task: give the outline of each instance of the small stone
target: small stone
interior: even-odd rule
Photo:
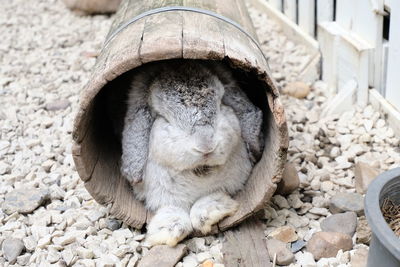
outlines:
[[[23,242],[25,247],[27,251],[34,251],[37,245],[37,242],[33,236],[29,236],[25,238],[24,237]]]
[[[87,259],[92,259],[94,256],[94,254],[92,250],[86,248],[80,247],[76,249],[77,254],[80,258]]]
[[[283,93],[284,93],[290,96],[301,99],[306,97],[310,92],[310,86],[303,82],[291,82],[283,89]]]
[[[6,194],[5,199],[2,205],[3,212],[9,215],[15,212],[23,214],[31,213],[33,211],[45,202],[45,200],[49,199],[49,192],[46,190],[35,188],[21,187],[23,188],[16,189]]]
[[[121,225],[121,222],[115,219],[107,219],[106,222],[106,227],[112,231],[119,229]]]
[[[46,104],[46,110],[51,111],[63,110],[69,107],[70,106],[70,102],[66,99],[60,99]]]
[[[332,190],[334,185],[333,184],[331,181],[323,181],[321,184],[320,189],[325,192],[333,191]]]
[[[183,260],[183,267],[197,267],[198,263],[198,262],[195,256],[190,254],[189,255],[184,257]]]
[[[287,244],[281,241],[274,239],[270,239],[266,241],[269,255],[271,259],[275,259],[274,258],[276,254],[276,263],[280,265],[288,265],[293,262],[294,258],[294,254],[287,248]]]
[[[296,241],[297,241],[298,237],[294,229],[295,228],[293,228],[289,226],[282,226],[284,227],[280,227],[275,230],[268,235],[270,237],[281,241],[285,243],[290,243]]]
[[[196,255],[197,261],[201,263],[204,262],[204,261],[212,258],[212,255],[208,252],[201,252]]]
[[[203,238],[192,238],[186,242],[186,244],[189,250],[195,253],[198,253],[206,250],[205,241],[205,239]]]
[[[204,267],[214,267],[214,263],[210,260],[207,260],[203,262],[201,266]]]
[[[217,244],[215,245],[210,248],[210,252],[213,258],[217,261],[222,262],[223,260],[223,255],[221,251],[222,246],[221,244]]]
[[[328,216],[329,214],[328,210],[325,208],[320,208],[314,207],[310,209],[309,212],[309,213],[321,216]]]
[[[79,260],[79,264],[83,265],[85,267],[95,267],[96,265],[94,260],[88,259],[81,259],[83,260]],[[128,262],[128,266],[132,266],[133,267],[133,265],[129,265],[129,264]]]
[[[31,255],[30,253],[26,253],[17,257],[17,263],[22,266],[24,266],[28,264],[30,259]]]
[[[351,257],[350,266],[355,267],[363,267],[367,266],[368,250],[367,248],[358,248]]]
[[[294,194],[292,194],[288,196],[287,200],[290,206],[295,209],[298,209],[302,207],[303,203],[300,199],[298,195]]]
[[[279,195],[274,195],[272,199],[273,203],[277,205],[278,207],[282,209],[286,208],[286,209],[290,208],[288,201],[283,196]]]
[[[51,238],[53,237],[49,234],[47,235],[46,235],[39,240],[37,244],[37,247],[43,249],[51,243]]]
[[[358,221],[358,223],[356,231],[356,239],[357,243],[360,243],[364,244],[369,245],[370,241],[371,241],[372,233],[365,216],[361,216]]]
[[[0,162],[0,175],[4,175],[5,174],[10,173],[11,170],[11,166],[7,164],[4,162]]]
[[[378,176],[379,172],[379,171],[368,164],[363,162],[357,162],[355,165],[354,176],[355,174],[355,183],[356,191],[361,194],[365,194],[367,190],[368,186],[372,181],[374,179]]]
[[[346,234],[352,237],[354,234],[356,230],[357,224],[357,217],[356,213],[352,212],[344,212],[346,213],[335,214],[328,217],[321,222],[321,230],[327,232],[338,232]]]
[[[316,264],[314,258],[312,254],[308,252],[301,252],[301,251],[295,254],[295,255],[297,266],[302,266],[307,267],[316,266]]]
[[[54,243],[58,245],[65,246],[74,242],[75,242],[78,235],[77,234],[78,231],[75,231],[67,233],[64,235],[59,237],[55,237],[53,240]]]
[[[340,250],[347,251],[351,249],[353,245],[352,240],[350,236],[342,233],[328,232],[316,232],[312,237],[307,244],[307,250],[312,253],[315,259],[318,260],[322,258],[336,257],[338,251]]]
[[[90,221],[95,222],[99,220],[101,218],[105,216],[105,212],[104,211],[95,209],[90,212],[89,213],[87,216],[88,217]]]
[[[20,239],[12,238],[8,238],[4,240],[2,244],[2,250],[3,254],[6,259],[10,264],[14,264],[16,261],[18,256],[20,255],[24,248],[24,244],[23,243]]]
[[[305,241],[300,239],[296,241],[291,244],[291,250],[294,254],[295,253],[299,251],[304,247],[305,247],[306,243]]]
[[[53,249],[51,250],[50,250],[47,256],[47,261],[49,261],[51,263],[55,263],[59,261],[60,257],[59,253],[55,250]]]
[[[295,165],[291,163],[286,163],[284,169],[282,177],[282,179],[278,184],[276,192],[276,194],[285,195],[287,195],[291,193],[300,186],[300,181]]]
[[[51,168],[55,163],[53,160],[47,160],[41,164],[42,168],[47,172],[50,172]]]
[[[329,209],[333,214],[337,213],[341,213],[347,211],[351,211],[356,212],[358,216],[363,215],[364,213],[364,209],[363,196],[357,193],[337,193],[336,195],[331,198],[330,203]]]
[[[67,265],[70,266],[76,262],[77,258],[74,254],[71,249],[66,249],[61,252],[62,257]]]
[[[330,152],[330,157],[334,159],[340,155],[340,149],[338,147],[334,146],[334,148],[333,146]]]

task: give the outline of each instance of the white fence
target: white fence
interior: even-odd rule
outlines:
[[[318,40],[319,45],[322,56],[322,79],[327,82],[332,92],[337,93],[343,90],[349,90],[349,86],[355,85],[356,98],[357,104],[364,105],[375,100],[372,99],[377,92],[400,112],[400,0],[258,0],[266,1],[266,5],[284,14],[289,20],[298,25],[303,33]]]

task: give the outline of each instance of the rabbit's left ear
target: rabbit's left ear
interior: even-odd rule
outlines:
[[[264,146],[262,129],[263,117],[262,111],[251,102],[247,96],[239,86],[230,71],[226,67],[219,64],[214,64],[213,69],[224,86],[225,92],[222,101],[223,104],[232,108],[239,120],[241,128],[242,137],[247,146],[252,163],[256,163],[261,157]]]

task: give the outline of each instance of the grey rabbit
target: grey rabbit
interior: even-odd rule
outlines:
[[[211,231],[211,227],[225,217],[234,214],[238,207],[238,203],[230,197],[241,190],[249,176],[254,165],[261,156],[263,149],[262,126],[263,118],[262,111],[252,103],[236,82],[230,69],[222,63],[190,60],[177,60],[173,61],[153,63],[145,66],[133,76],[129,92],[127,109],[122,136],[121,172],[133,186],[133,192],[136,198],[145,202],[146,208],[156,213],[147,227],[147,241],[150,245],[163,244],[174,246],[194,230],[207,234]]]

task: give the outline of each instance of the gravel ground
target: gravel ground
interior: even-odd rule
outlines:
[[[0,43],[0,203],[4,203],[0,215],[0,266],[8,266],[12,263],[29,266],[65,265],[88,266],[133,266],[148,251],[141,245],[144,235],[108,215],[108,208],[98,205],[86,191],[75,170],[71,154],[71,131],[80,91],[87,79],[113,18],[108,16],[80,17],[69,12],[59,0],[15,0],[3,2],[0,18],[0,30],[3,39]],[[316,264],[315,257],[318,253],[312,245],[318,237],[312,234],[321,231],[322,221],[331,214],[352,209],[340,204],[341,197],[357,206],[358,197],[347,199],[348,195],[338,195],[339,192],[355,193],[355,166],[360,162],[366,162],[373,170],[383,171],[400,165],[399,141],[381,116],[370,107],[359,109],[337,116],[318,117],[330,96],[324,95],[326,85],[319,81],[311,86],[311,91],[304,100],[283,95],[282,99],[286,107],[291,140],[288,158],[298,172],[301,187],[285,198],[277,195],[265,210],[266,237],[287,241],[294,252],[293,266],[352,266],[367,247],[364,243],[368,243],[363,217],[359,211],[357,232],[352,238],[350,251],[340,252],[331,258],[320,258]],[[270,59],[270,65],[281,88],[296,80],[302,64],[309,59],[304,48],[288,40],[274,22],[252,9],[252,16],[265,52]],[[196,266],[206,261],[213,262],[215,267],[222,267],[221,236],[211,236],[186,241],[190,251],[177,266]],[[14,206],[4,206],[9,202],[24,198],[29,200]],[[290,260],[292,251],[286,251]],[[348,215],[350,221],[355,219]]]

